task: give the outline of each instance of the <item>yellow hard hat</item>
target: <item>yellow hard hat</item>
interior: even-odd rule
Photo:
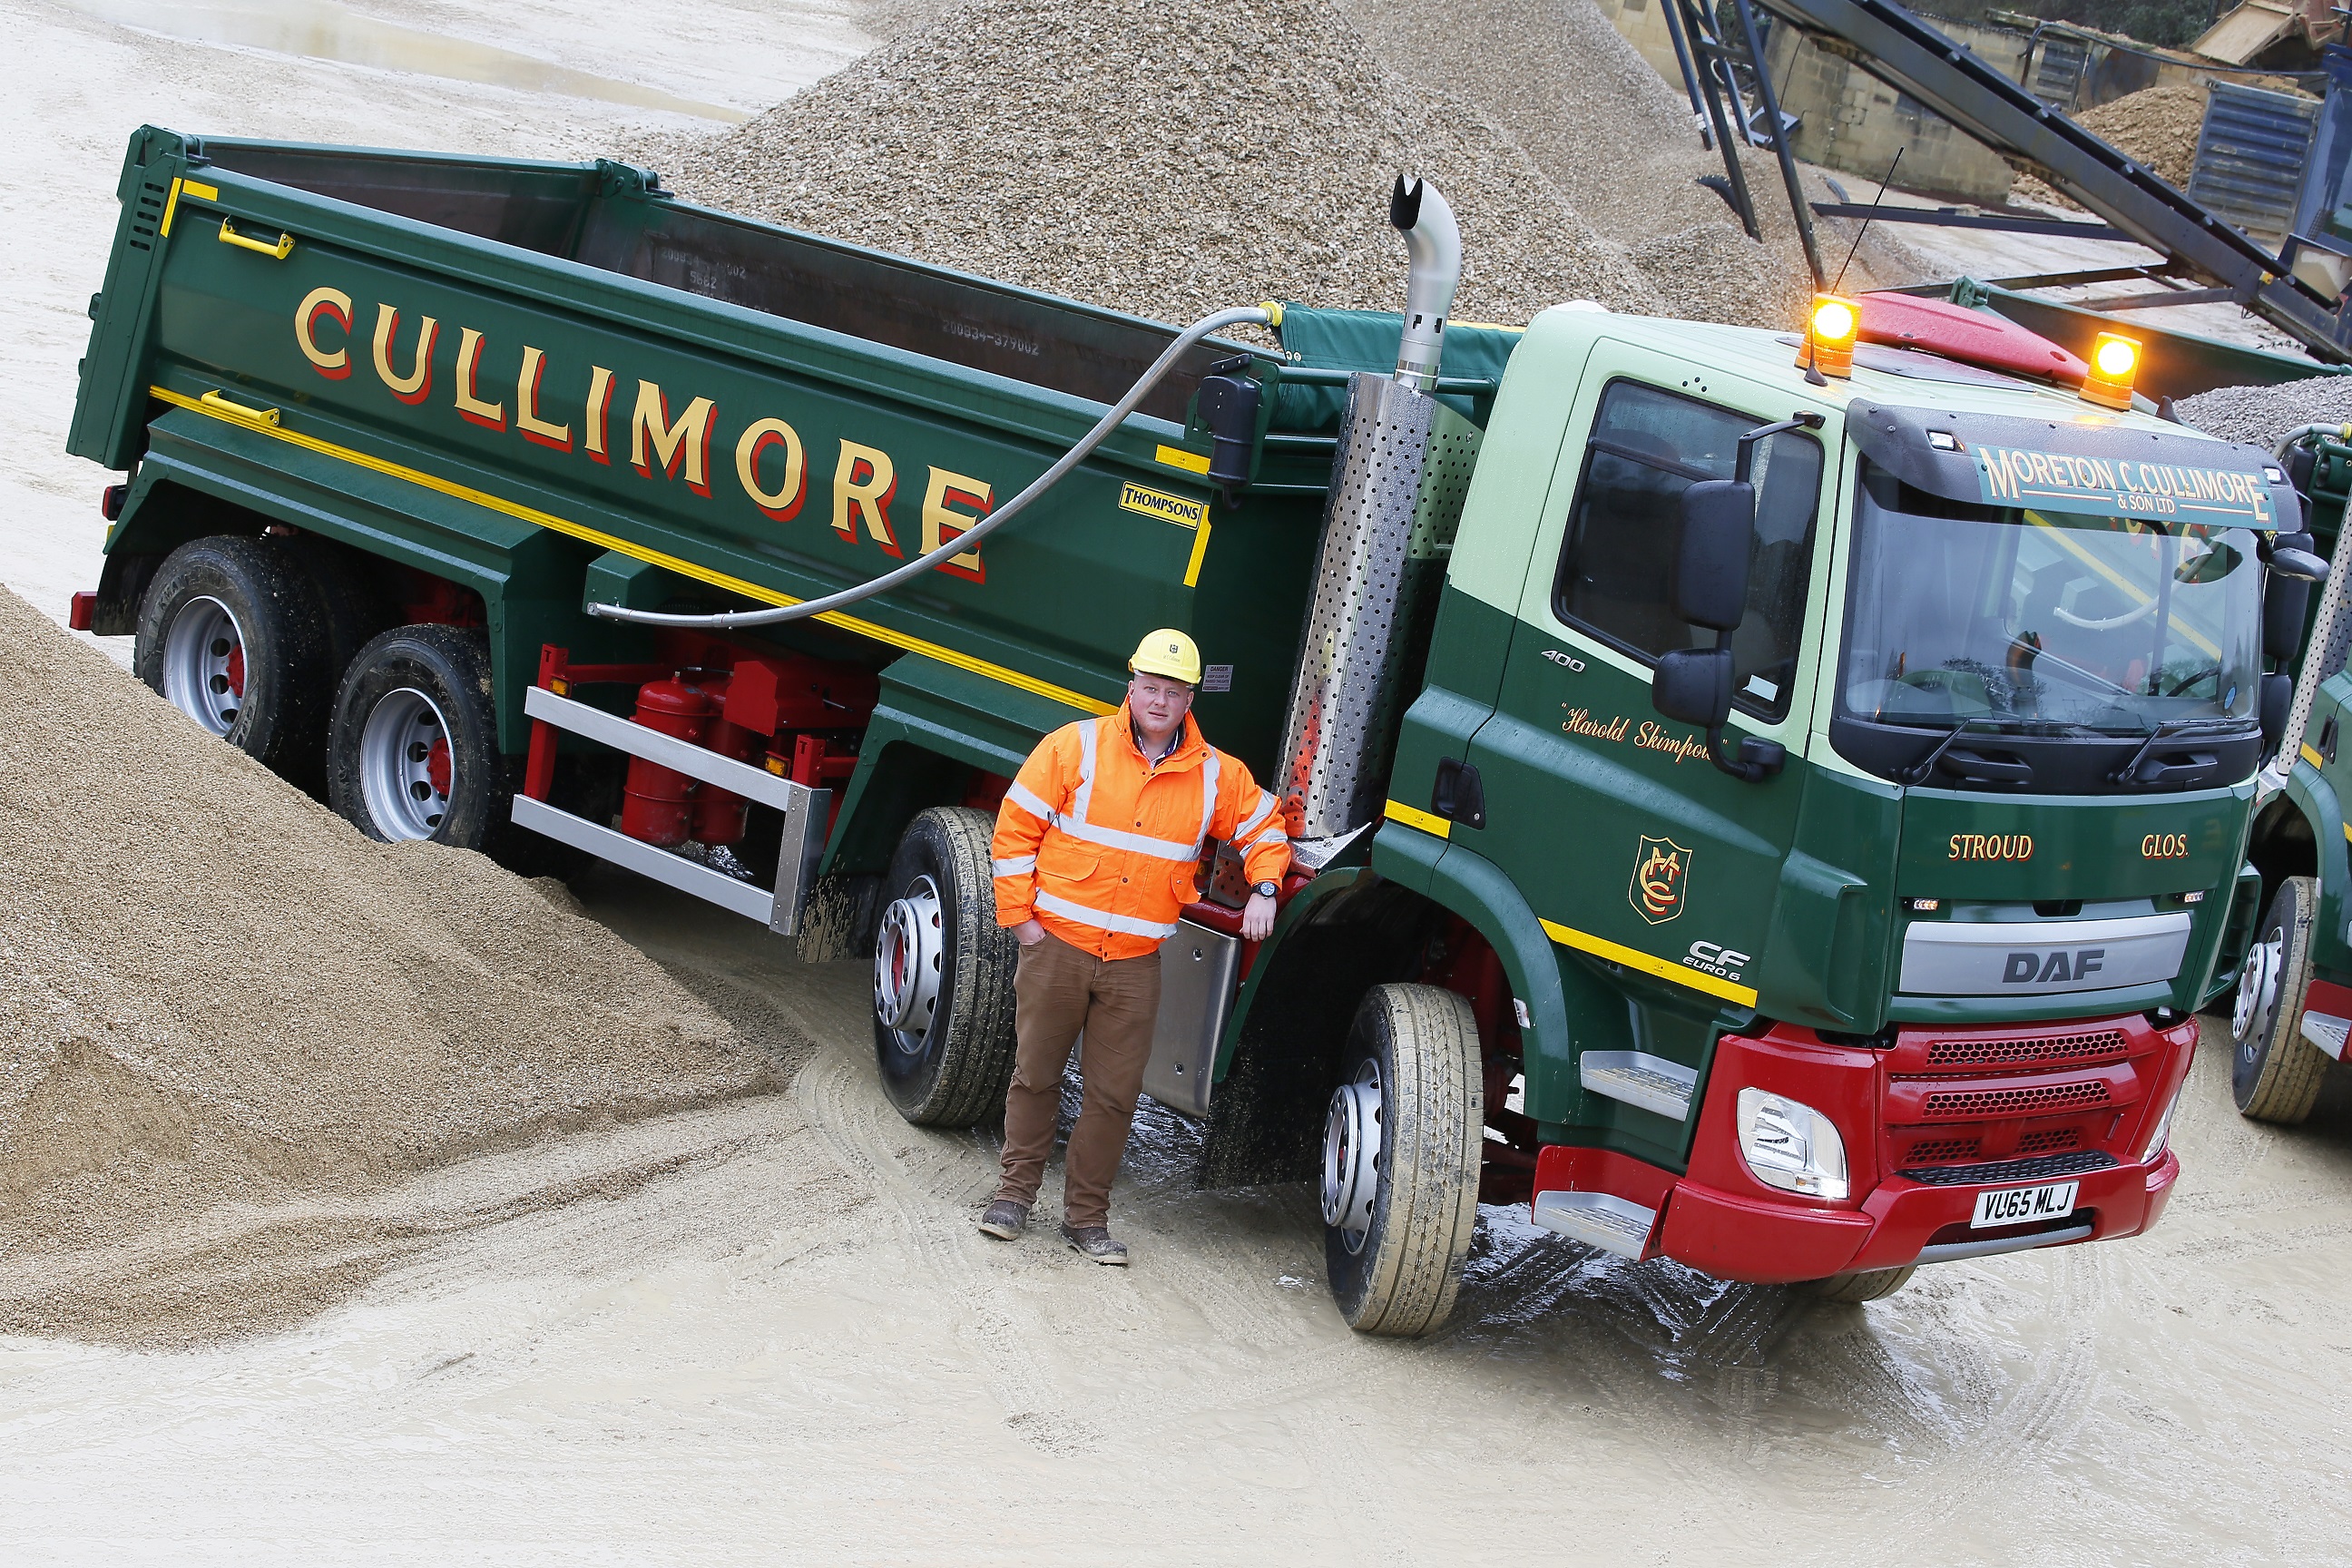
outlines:
[[[1143,637],[1129,662],[1130,671],[1165,676],[1197,687],[1201,680],[1202,665],[1199,649],[1192,638],[1180,630],[1162,627]]]

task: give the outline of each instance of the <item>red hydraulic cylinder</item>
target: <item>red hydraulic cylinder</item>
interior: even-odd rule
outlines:
[[[665,847],[675,847],[692,835],[698,781],[642,757],[633,757],[629,764],[625,787],[621,830],[630,837]],[[646,683],[640,689],[633,721],[656,731],[700,746],[719,706],[709,695],[679,676]]]
[[[729,847],[740,842],[744,835],[749,803],[742,796],[704,783],[695,801],[690,837],[709,847]],[[732,760],[757,766],[767,738],[720,715],[709,721],[703,743],[711,750]],[[732,676],[723,676],[698,683],[723,712]]]

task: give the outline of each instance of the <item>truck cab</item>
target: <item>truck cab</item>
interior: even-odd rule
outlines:
[[[2296,501],[2271,455],[1947,355],[1862,342],[1848,375],[1809,378],[1792,335],[1564,310],[1539,316],[1511,356],[1455,536],[1421,689],[1404,719],[1387,810],[1365,868],[1448,904],[1500,958],[1511,995],[1487,1009],[1509,1069],[1486,1075],[1508,1098],[1498,1141],[1537,1222],[1629,1258],[1663,1254],[1723,1277],[1879,1294],[1919,1263],[2135,1234],[2155,1222],[2178,1172],[2165,1133],[2215,975],[2233,968],[2259,887],[2244,855],[2263,725],[2264,561]],[[1708,539],[1690,503],[1744,481],[1753,538],[1736,612],[1694,625],[1688,553]]]

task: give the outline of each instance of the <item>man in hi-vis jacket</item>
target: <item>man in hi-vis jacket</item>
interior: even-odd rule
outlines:
[[[1202,670],[1198,648],[1183,632],[1162,628],[1145,637],[1132,659],[1127,700],[1116,714],[1066,725],[1046,737],[1025,762],[1002,805],[992,847],[998,921],[1021,942],[1016,978],[1016,1061],[1006,1104],[1002,1184],[979,1222],[984,1233],[1011,1241],[1024,1234],[1054,1140],[1061,1079],[1073,1043],[1084,1032],[1082,1110],[1066,1146],[1063,1237],[1098,1264],[1124,1265],[1128,1251],[1108,1233],[1108,1205],[1151,1048],[1160,997],[1161,945],[1176,930],[1181,910],[1198,897],[1195,874],[1206,841],[1224,840],[1243,851],[1252,894],[1242,913],[1243,936],[1263,941],[1273,926],[1278,884],[1290,861],[1288,840],[1275,797],[1259,788],[1243,763],[1206,743],[1189,710]]]

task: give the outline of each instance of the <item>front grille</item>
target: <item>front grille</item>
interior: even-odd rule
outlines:
[[[1987,1066],[2022,1066],[2043,1063],[2066,1064],[2102,1060],[2125,1055],[2128,1046],[2123,1032],[2112,1029],[2037,1038],[1983,1039],[1965,1037],[1932,1040],[1927,1046],[1927,1063],[1932,1068],[1953,1068]]]
[[[2026,1132],[2021,1136],[2018,1145],[2019,1155],[2034,1155],[2053,1152],[2077,1148],[2083,1140],[2081,1128],[2070,1126]]]
[[[1928,1093],[1924,1100],[1923,1114],[1929,1119],[1952,1120],[2010,1117],[2092,1110],[2109,1104],[2110,1097],[2105,1081],[2095,1079],[2087,1081],[1995,1089],[1948,1090]]]
[[[1903,1169],[1897,1173],[1909,1180],[1925,1184],[1948,1185],[1986,1185],[2052,1180],[2114,1167],[2119,1163],[2116,1157],[2103,1151],[2079,1151],[1973,1164]]]
[[[1905,1157],[1911,1162],[1921,1164],[1942,1163],[1974,1159],[1980,1152],[1980,1141],[1974,1138],[1926,1139],[1913,1144]]]

